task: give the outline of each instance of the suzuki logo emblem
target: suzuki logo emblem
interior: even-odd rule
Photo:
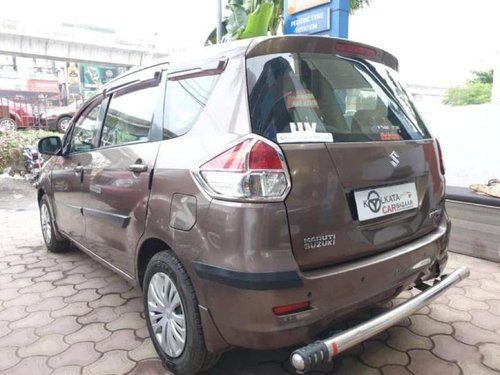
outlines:
[[[400,156],[399,155],[396,151],[393,150],[389,155],[390,161],[391,164],[394,168],[398,166],[400,162],[399,159]]]

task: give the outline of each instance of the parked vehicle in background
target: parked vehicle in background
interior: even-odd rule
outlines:
[[[42,168],[44,163],[44,160],[39,153],[36,144],[27,145],[23,146],[23,156],[24,166],[28,175],[28,180],[32,183],[37,179]]]
[[[76,102],[74,102],[68,106],[56,107],[51,107],[41,112],[40,117],[42,126],[46,127],[50,130],[58,131],[62,133],[65,133],[69,125],[72,118],[75,114],[77,112],[78,106]]]
[[[34,114],[33,107],[31,103],[22,102],[0,97],[0,132],[15,130],[19,128],[26,128],[34,126],[36,123],[37,118]]]
[[[377,333],[419,309],[467,275],[466,268],[457,271],[440,281],[447,259],[450,224],[444,205],[445,180],[443,163],[437,141],[431,137],[410,96],[398,80],[396,57],[380,49],[346,40],[307,36],[257,38],[209,47],[196,54],[182,56],[132,71],[102,88],[81,107],[62,140],[52,136],[39,141],[40,152],[53,156],[42,170],[37,190],[43,238],[50,252],[65,251],[70,241],[125,278],[142,287],[147,324],[154,346],[165,365],[176,374],[193,374],[213,366],[222,352],[233,347],[260,349],[282,348],[311,340],[335,319],[415,287],[426,291],[384,315],[366,321],[360,329],[341,332],[344,336],[301,348],[291,359],[300,372]],[[434,279],[434,286],[423,283]]]

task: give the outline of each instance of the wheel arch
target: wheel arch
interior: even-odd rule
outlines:
[[[152,237],[143,241],[139,247],[136,258],[136,271],[137,283],[142,290],[143,285],[143,281],[146,269],[149,262],[152,257],[156,254],[160,252],[165,250],[172,251],[171,247],[164,241],[158,238]]]
[[[143,281],[148,263],[153,256],[162,251],[167,251],[173,255],[181,264],[184,269],[187,273],[194,288],[199,302],[201,305],[206,306],[206,300],[205,291],[202,287],[198,278],[194,270],[190,259],[183,257],[181,253],[177,253],[173,247],[169,245],[168,238],[164,238],[161,233],[155,232],[153,231],[145,234],[138,245],[135,258],[135,279],[136,283],[142,291],[143,285]]]
[[[43,196],[44,195],[46,194],[44,189],[42,188],[38,188],[37,193],[37,200],[39,207],[40,205],[40,203]]]
[[[165,241],[157,237],[149,237],[142,242],[138,249],[136,259],[136,276],[137,284],[142,290],[143,286],[143,281],[148,262],[153,256],[162,251],[169,251],[175,257],[176,257],[183,266],[191,280],[200,308],[200,314],[202,322],[202,330],[205,340],[205,345],[210,352],[219,353],[225,351],[230,347],[220,333],[214,322],[208,309],[201,306],[206,306],[204,293],[199,289],[199,285],[194,281],[190,272],[190,267],[186,267],[185,263]]]
[[[22,119],[21,118],[16,112],[11,111],[9,112],[10,116],[9,117],[16,122],[16,125],[18,125],[22,123]]]
[[[10,118],[16,122],[16,124],[19,124],[21,121],[21,115],[20,117],[17,113],[13,112],[10,112]]]
[[[52,199],[46,191],[44,187],[39,187],[37,190],[37,202],[39,207],[40,207],[43,196],[47,196],[47,201],[49,208],[49,212],[53,222],[54,228],[54,233],[57,239],[61,240],[66,238],[59,230],[58,224],[54,207]]]

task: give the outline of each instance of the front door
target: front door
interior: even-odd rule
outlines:
[[[134,256],[137,243],[144,231],[149,195],[149,184],[160,142],[153,142],[152,130],[156,125],[161,126],[161,102],[157,82],[151,86],[139,86],[135,88],[128,86],[124,90],[115,92],[108,97],[109,103],[103,123],[99,148],[91,152],[91,163],[84,169],[83,180],[83,211],[86,231],[85,240],[86,247],[103,259],[127,274],[133,277],[135,260]],[[160,112],[156,115],[155,110]]]
[[[90,104],[80,115],[71,129],[68,137],[64,145],[63,156],[56,156],[52,171],[52,189],[53,193],[56,222],[58,229],[72,239],[80,243],[84,240],[84,219],[82,213],[82,180],[84,168],[91,164],[92,159],[91,150],[95,148],[99,126],[99,116],[101,105],[101,101],[97,101]]]

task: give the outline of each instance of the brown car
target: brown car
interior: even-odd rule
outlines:
[[[430,135],[411,98],[398,79],[396,58],[384,51],[366,45],[324,37],[290,36],[257,39],[205,48],[197,54],[176,57],[130,72],[105,86],[80,108],[61,143],[57,136],[40,140],[40,152],[54,155],[43,169],[38,188],[43,237],[50,252],[64,251],[71,242],[143,290],[147,324],[157,352],[167,367],[179,374],[193,374],[213,366],[222,352],[234,347],[274,349],[311,341],[335,319],[365,306],[394,297],[412,286],[425,291],[399,307],[349,330],[296,350],[290,359],[297,371],[304,371],[384,329],[417,310],[468,274],[465,267],[440,280],[446,263],[450,224],[444,205],[445,180],[439,145]],[[433,287],[423,283],[435,278]]]
[[[74,102],[66,106],[58,107],[51,107],[43,111],[40,116],[40,120],[42,125],[48,127],[48,129],[65,133],[70,123],[71,119],[75,114],[79,107],[79,103]]]

